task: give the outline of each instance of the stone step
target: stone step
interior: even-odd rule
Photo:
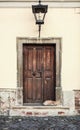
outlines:
[[[69,115],[70,114],[70,110],[69,107],[59,106],[15,106],[11,108],[10,111],[10,116],[50,116],[65,115]]]

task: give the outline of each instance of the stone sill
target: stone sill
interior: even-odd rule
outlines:
[[[70,108],[66,106],[15,106],[10,108],[15,109],[68,109],[69,111]]]

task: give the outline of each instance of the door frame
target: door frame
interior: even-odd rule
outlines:
[[[56,71],[56,82],[55,91],[56,91],[55,93],[56,101],[60,101],[62,104],[62,95],[61,80],[61,38],[32,38],[18,37],[17,40],[17,104],[19,105],[23,105],[23,44],[32,44],[30,45],[37,44],[35,45],[40,44],[40,45],[45,44],[50,44],[54,45],[55,43],[56,47],[56,67],[55,65]]]

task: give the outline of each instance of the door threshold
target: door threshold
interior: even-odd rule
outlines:
[[[44,106],[43,103],[24,103],[23,106]]]

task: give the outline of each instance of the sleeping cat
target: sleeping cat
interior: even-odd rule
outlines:
[[[47,100],[43,102],[43,105],[51,105],[55,106],[60,105],[60,101]]]

